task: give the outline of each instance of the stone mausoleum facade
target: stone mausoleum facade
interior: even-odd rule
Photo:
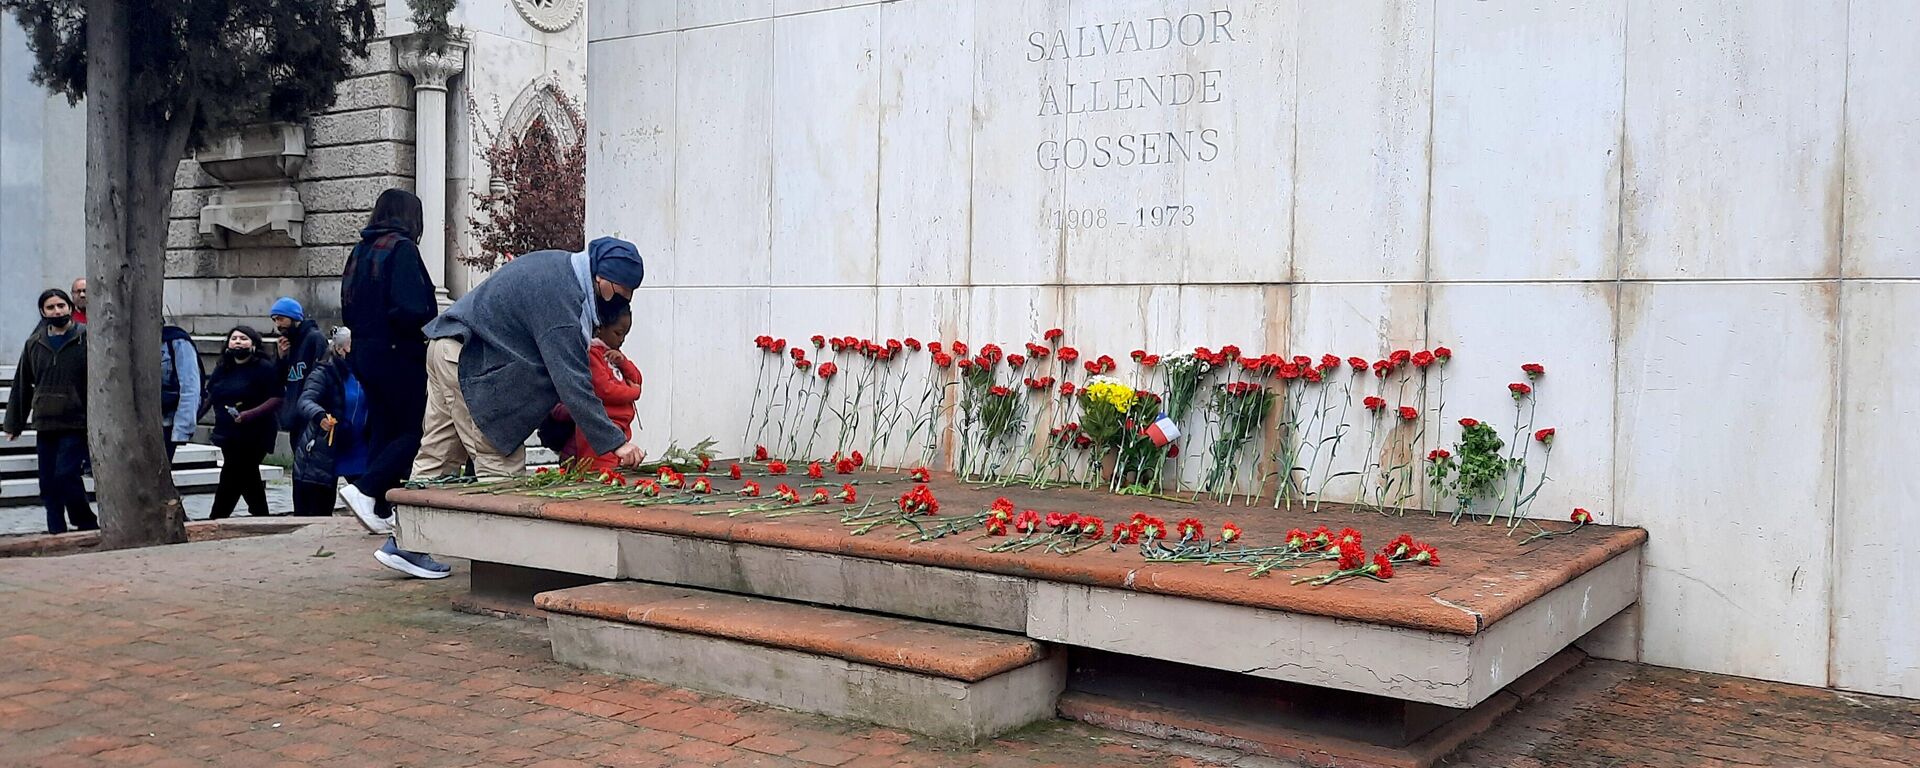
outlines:
[[[378,3],[380,34],[328,111],[296,124],[266,125],[215,140],[180,164],[172,201],[165,276],[168,319],[201,336],[219,335],[239,322],[264,327],[266,308],[279,296],[294,296],[323,324],[338,322],[338,277],[378,192],[393,185],[413,190],[429,203],[429,234],[422,246],[434,278],[451,299],[482,277],[459,260],[476,249],[470,219],[477,215],[471,192],[488,188],[485,142],[525,130],[533,117],[564,117],[555,96],[580,102],[584,86],[584,0],[490,0],[458,3],[450,19],[463,38],[443,52],[421,52],[404,0]],[[0,283],[0,303],[25,309],[43,287],[65,287],[84,270],[81,211],[84,176],[84,113],[29,82],[33,59],[18,25],[8,18],[0,35],[0,114],[4,114],[5,222],[0,229],[9,279]],[[0,313],[0,338],[23,337],[33,320],[24,312]],[[0,363],[11,363],[18,345],[7,342]],[[418,184],[423,171],[439,183]]]

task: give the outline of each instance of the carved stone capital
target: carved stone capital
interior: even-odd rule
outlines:
[[[397,66],[413,78],[415,90],[434,90],[445,91],[450,79],[464,71],[467,48],[466,43],[450,40],[440,52],[427,51],[421,40],[412,36],[402,40],[395,46]]]

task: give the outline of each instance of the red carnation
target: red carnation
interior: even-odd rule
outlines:
[[[1234,541],[1240,538],[1243,534],[1242,529],[1233,522],[1229,521],[1224,523],[1221,527],[1221,532],[1220,537],[1222,542],[1226,543]]]
[[[1014,529],[1023,534],[1030,534],[1037,531],[1042,522],[1042,518],[1037,511],[1029,509],[1024,511],[1014,519]]]
[[[826,343],[826,340],[824,336],[819,334],[814,334],[810,340],[816,349],[824,347]]]
[[[789,468],[786,462],[778,460],[768,461],[767,468],[769,474],[776,475],[783,475],[787,473]]]
[[[809,463],[806,473],[808,477],[815,479],[819,479],[823,477],[824,473],[824,469],[821,462],[815,461]]]
[[[1398,410],[1399,415],[1403,420],[1410,421],[1417,419],[1419,414],[1417,410],[1410,406],[1401,406]]]
[[[922,349],[922,345],[920,341],[913,337],[909,337],[903,340],[904,346],[908,349],[916,352]]]
[[[1451,457],[1450,452],[1445,449],[1434,449],[1428,454],[1427,459],[1431,462],[1436,462],[1444,460]]]
[[[1358,543],[1342,542],[1337,547],[1338,558],[1336,567],[1340,570],[1351,570],[1356,569],[1366,562],[1367,552]]]
[[[755,447],[753,456],[755,461],[766,461],[769,455],[768,450],[762,445],[756,445]]]
[[[958,360],[958,367],[963,371],[970,371],[974,365],[974,361],[970,358],[962,358]]]
[[[757,482],[751,481],[746,482],[741,490],[737,492],[740,495],[748,497],[757,497],[761,495],[761,487]]]
[[[775,496],[788,503],[798,503],[800,499],[797,491],[787,484],[778,484],[775,490]]]
[[[1322,375],[1320,369],[1308,368],[1303,371],[1303,378],[1310,383],[1319,383],[1322,379]]]
[[[1150,369],[1156,367],[1161,361],[1160,355],[1148,354],[1140,361],[1143,366]]]
[[[1064,396],[1073,396],[1076,391],[1075,385],[1070,381],[1062,382],[1060,386],[1060,393]]]
[[[1413,546],[1412,561],[1431,566],[1440,566],[1440,559],[1437,550],[1429,544],[1416,542]]]
[[[968,352],[968,347],[964,342],[958,341],[954,341],[951,345],[952,354],[959,356],[965,356]]]
[[[931,474],[929,469],[925,467],[915,467],[908,472],[911,480],[922,483],[928,482],[931,478]]]
[[[1476,426],[1480,423],[1476,419],[1470,418],[1463,418],[1459,420],[1459,424],[1464,428],[1470,428]]]
[[[996,385],[989,389],[991,395],[999,397],[1006,397],[1011,395],[1011,390],[1004,386]]]
[[[1550,445],[1554,439],[1556,431],[1555,428],[1546,428],[1535,431],[1534,438],[1539,442]]]
[[[928,342],[925,346],[928,351],[934,353],[940,353],[943,349],[943,345],[937,341]]]
[[[805,371],[811,369],[811,363],[806,360],[800,360],[795,363],[795,367],[800,370]]]
[[[806,359],[806,355],[803,349],[796,347],[789,350],[789,354],[792,359],[796,361],[801,361]]]
[[[1322,356],[1319,368],[1324,370],[1334,368],[1339,366],[1341,362],[1340,358],[1336,355],[1330,354],[1326,354]]]
[[[953,362],[953,358],[948,354],[941,352],[934,352],[932,358],[934,363],[939,367],[943,369],[948,368]]]
[[[864,457],[860,451],[856,450],[851,453],[849,457],[856,468],[864,466],[865,461]]]
[[[1382,555],[1376,555],[1369,570],[1369,575],[1382,580],[1391,579],[1393,576],[1393,567],[1391,561],[1386,557]]]
[[[1571,521],[1583,525],[1592,523],[1594,519],[1591,513],[1583,508],[1575,508],[1570,517]]]
[[[1201,521],[1196,518],[1189,517],[1180,521],[1177,525],[1175,530],[1180,534],[1182,540],[1195,540],[1204,539],[1204,528]]]
[[[1532,393],[1532,387],[1525,383],[1516,382],[1509,384],[1509,390],[1516,399],[1520,399]]]
[[[1077,360],[1079,356],[1079,352],[1074,347],[1062,347],[1056,352],[1056,357],[1063,363],[1071,363]]]
[[[857,499],[857,491],[855,486],[849,483],[843,485],[839,493],[835,495],[836,499],[848,504],[856,503]]]
[[[736,480],[742,478],[742,469],[739,464],[735,463],[730,465],[729,470],[729,477]]]
[[[1044,338],[1049,341],[1056,341],[1063,337],[1064,333],[1062,329],[1058,328],[1047,329],[1043,335]]]
[[[778,354],[786,350],[788,343],[784,338],[780,338],[774,340],[770,349],[771,353]]]
[[[1369,365],[1366,359],[1359,357],[1351,357],[1346,361],[1350,368],[1357,373],[1364,372],[1368,369]]]
[[[1447,347],[1442,346],[1434,348],[1433,353],[1437,361],[1443,363],[1449,360],[1452,355],[1452,351]]]
[[[1025,357],[1017,353],[1006,356],[1006,360],[1009,366],[1016,369],[1023,366],[1027,361]]]
[[[1544,375],[1544,367],[1538,363],[1527,363],[1522,366],[1522,370],[1530,380],[1536,380]]]
[[[1388,359],[1392,365],[1397,366],[1406,364],[1411,361],[1412,353],[1408,350],[1403,349],[1391,352]]]
[[[1387,403],[1383,398],[1375,396],[1369,396],[1363,399],[1363,404],[1366,409],[1370,411],[1377,412],[1381,411],[1386,407]]]
[[[1309,541],[1308,535],[1299,528],[1289,529],[1284,539],[1287,546],[1298,548],[1305,548]]]
[[[835,462],[835,470],[837,474],[850,474],[854,472],[857,467],[853,461],[849,458],[842,458]]]
[[[1435,362],[1436,358],[1430,351],[1422,351],[1413,355],[1411,360],[1414,365],[1419,368],[1426,368]]]

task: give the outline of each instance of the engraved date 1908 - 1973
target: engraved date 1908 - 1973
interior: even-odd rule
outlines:
[[[1106,208],[1084,208],[1046,211],[1043,215],[1043,226],[1052,229],[1068,229],[1072,230],[1118,228],[1164,228],[1193,226],[1195,222],[1195,209],[1193,205],[1172,204],[1135,207],[1133,211],[1110,213]]]

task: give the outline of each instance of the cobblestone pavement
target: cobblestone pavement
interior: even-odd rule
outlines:
[[[446,606],[465,578],[426,582],[404,579],[374,564],[369,554],[379,541],[339,518],[289,534],[69,557],[0,559],[0,765],[62,766],[611,766],[1284,766],[1279,762],[1062,723],[1034,727],[975,749],[930,742],[901,732],[780,711],[751,703],[567,668],[550,660],[541,623],[456,614]],[[1455,766],[1638,766],[1817,765],[1887,768],[1920,764],[1920,703],[1606,662],[1592,662],[1568,675],[1546,695],[1455,756]]]

